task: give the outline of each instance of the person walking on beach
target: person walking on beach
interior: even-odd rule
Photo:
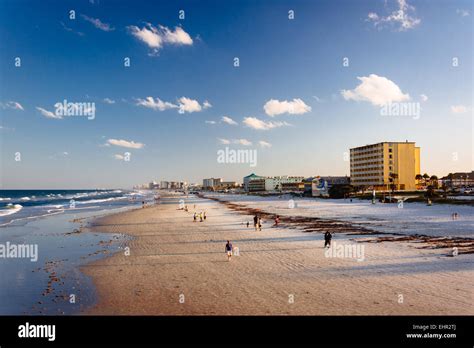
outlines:
[[[260,218],[258,218],[258,228],[260,232],[262,229],[262,219]]]
[[[247,221],[246,223],[247,229],[249,226],[249,221]]]
[[[196,222],[197,215],[196,212],[194,212],[193,217],[193,222]]]
[[[254,223],[254,227],[257,232],[257,230],[258,217],[256,214],[253,219]]]
[[[205,221],[206,219],[206,213],[204,210],[203,217]]]
[[[332,236],[332,234],[328,231],[327,231],[324,236],[325,242],[324,248],[328,247],[326,246],[330,247]]]
[[[227,254],[228,260],[229,261],[230,261],[232,256],[232,245],[230,241],[228,239],[227,241],[227,245],[226,243],[225,250]]]
[[[200,222],[203,222],[203,214],[201,211],[199,215],[200,217]]]
[[[278,226],[280,219],[278,215],[275,217],[275,225],[273,226]]]

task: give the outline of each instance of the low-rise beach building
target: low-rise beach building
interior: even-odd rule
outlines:
[[[449,188],[457,188],[470,187],[474,187],[474,171],[470,171],[472,172],[461,172],[451,173],[446,176],[445,176],[438,180],[441,181],[441,185],[444,185]]]
[[[203,179],[203,189],[208,190],[214,190],[218,188],[218,187],[222,185],[222,178],[206,178],[208,179]]]

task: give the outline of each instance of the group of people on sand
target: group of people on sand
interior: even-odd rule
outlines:
[[[262,218],[257,215],[255,215],[253,219],[255,231],[259,230],[260,232],[262,229]],[[247,226],[248,228],[248,224],[247,222]]]
[[[263,219],[257,215],[256,214],[253,218],[253,225],[255,229],[255,231],[259,230],[260,232],[262,229],[262,227]],[[280,222],[280,218],[279,215],[276,215],[274,219],[274,225],[272,226],[278,226]],[[246,223],[247,229],[250,225],[250,223],[248,220]]]
[[[455,212],[451,214],[452,218],[452,220],[457,220],[458,218],[458,214],[459,213]]]
[[[193,218],[193,222],[196,222],[197,221],[197,217],[199,217],[200,221],[201,222],[205,221],[207,217],[205,210],[203,213],[202,211],[198,214],[195,212],[194,211]]]

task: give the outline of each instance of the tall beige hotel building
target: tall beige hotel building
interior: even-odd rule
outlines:
[[[350,173],[351,185],[358,186],[370,187],[376,190],[386,190],[390,189],[392,182],[395,186],[396,190],[416,190],[416,175],[420,173],[420,147],[416,147],[414,142],[407,142],[384,142],[353,148],[350,149]],[[397,178],[395,178],[390,181],[391,173],[397,174]]]

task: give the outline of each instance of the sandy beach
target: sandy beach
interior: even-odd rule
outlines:
[[[129,243],[130,255],[125,255],[125,251],[82,267],[82,271],[92,279],[97,288],[99,301],[85,314],[114,315],[470,315],[474,314],[472,283],[474,276],[472,253],[449,258],[449,249],[423,248],[421,242],[373,242],[379,235],[343,233],[350,226],[342,224],[342,229],[330,224],[324,228],[336,232],[332,243],[364,245],[364,259],[329,257],[324,253],[323,231],[309,231],[287,223],[273,228],[273,221],[265,218],[262,231],[255,231],[252,225],[252,216],[243,209],[237,211],[218,201],[193,196],[173,195],[162,197],[160,204],[104,217],[92,222],[89,228],[96,232],[122,233],[134,237]],[[241,253],[229,262],[224,251],[226,240],[231,240]],[[193,212],[206,211],[207,219],[203,222],[193,222]],[[190,211],[179,210],[179,199],[184,199]],[[246,228],[245,221],[250,221],[250,227]]]

